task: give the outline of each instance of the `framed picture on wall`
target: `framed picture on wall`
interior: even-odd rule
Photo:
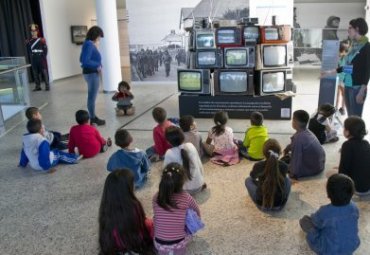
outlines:
[[[84,41],[86,37],[87,31],[87,26],[71,26],[71,37],[72,43],[74,43],[78,45],[83,44]]]

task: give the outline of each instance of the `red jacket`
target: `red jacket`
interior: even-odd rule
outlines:
[[[165,132],[166,128],[173,125],[173,123],[167,120],[161,125],[158,124],[153,130],[153,132],[154,148],[156,153],[160,156],[164,156],[164,155],[169,148],[173,148],[172,147],[167,141],[165,137]]]
[[[101,151],[102,146],[106,144],[106,140],[101,136],[98,130],[94,127],[88,124],[83,124],[81,125],[77,125],[73,126],[70,130],[69,137],[68,149],[70,153],[74,153],[74,148],[77,147],[80,154],[82,154],[84,158],[88,158],[93,157]]]

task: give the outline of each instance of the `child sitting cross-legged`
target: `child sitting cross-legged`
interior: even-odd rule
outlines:
[[[360,243],[358,232],[358,227],[359,211],[355,203],[351,201],[351,199],[354,193],[354,185],[352,180],[348,176],[341,174],[334,174],[328,178],[326,187],[327,195],[331,202],[330,204],[320,207],[319,210],[310,216],[306,215],[299,221],[302,230],[307,234],[306,239],[309,246],[316,254],[352,254],[359,247]]]
[[[105,152],[112,143],[110,137],[106,140],[102,137],[97,129],[93,126],[89,124],[89,115],[87,111],[83,110],[78,110],[75,115],[76,121],[78,125],[73,126],[70,130],[68,149],[70,153],[75,151],[76,147],[78,151],[84,158],[90,158],[96,156],[100,152]]]
[[[129,84],[125,81],[121,81],[118,85],[118,92],[117,92],[113,95],[112,100],[117,102],[116,108],[116,112],[117,116],[129,115],[133,115],[135,111],[135,110],[131,102],[134,97],[130,90],[131,88]]]
[[[251,198],[258,208],[268,211],[269,210],[281,210],[285,205],[289,197],[291,184],[289,177],[287,175],[288,169],[288,165],[278,159],[281,153],[281,147],[277,140],[273,139],[268,139],[263,146],[263,153],[265,156],[266,160],[255,163],[249,177],[246,179],[245,184]]]
[[[109,159],[107,166],[107,170],[111,172],[120,169],[125,168],[130,170],[134,174],[135,188],[139,188],[143,186],[147,179],[147,175],[150,170],[150,162],[145,152],[139,149],[130,146],[132,145],[133,139],[129,132],[124,129],[118,129],[115,134],[115,144],[121,148],[114,153]]]
[[[203,147],[201,134],[198,132],[196,124],[193,116],[189,115],[185,115],[180,118],[179,123],[180,126],[184,134],[185,139],[184,142],[188,142],[192,143],[197,150],[200,157],[202,157],[204,153],[203,152]]]
[[[19,166],[26,167],[28,163],[32,168],[36,170],[40,170],[52,172],[54,171],[53,167],[60,163],[72,164],[76,164],[81,157],[76,154],[66,153],[57,149],[51,150],[50,145],[46,138],[43,135],[44,130],[40,119],[30,119],[27,124],[27,129],[29,133],[25,134],[22,139],[23,145],[20,158]]]

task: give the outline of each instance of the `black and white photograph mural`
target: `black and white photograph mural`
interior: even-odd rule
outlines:
[[[217,19],[238,19],[249,16],[248,1],[242,0],[186,0],[182,1],[158,0],[154,2],[149,0],[127,0],[127,8],[129,11],[129,27],[130,49],[131,75],[133,81],[175,81],[177,78],[177,68],[186,68],[188,36],[185,27],[191,25],[194,19],[202,18],[206,17],[210,20]]]

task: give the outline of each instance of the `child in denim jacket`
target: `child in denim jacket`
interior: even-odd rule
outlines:
[[[307,233],[307,241],[311,249],[318,254],[351,254],[360,246],[360,240],[358,234],[358,225],[359,211],[355,203],[352,202],[351,199],[354,193],[354,184],[351,178],[342,174],[333,174],[328,180],[326,188],[328,196],[332,203],[324,206],[323,206],[315,213],[310,216],[305,215],[299,222],[303,231]]]

